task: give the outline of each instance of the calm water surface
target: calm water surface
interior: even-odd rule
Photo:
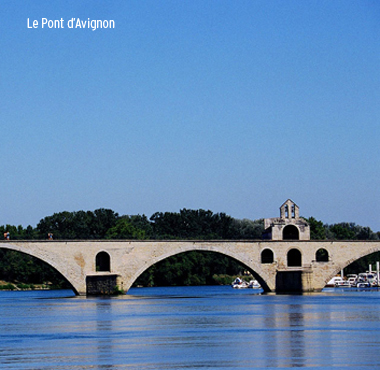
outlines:
[[[0,369],[209,369],[277,369],[294,367],[320,369],[380,369],[380,291],[331,290],[319,294],[301,295],[262,295],[253,290],[235,290],[229,287],[177,287],[173,288],[132,288],[126,296],[107,298],[73,297],[72,291],[16,292],[0,292]]]

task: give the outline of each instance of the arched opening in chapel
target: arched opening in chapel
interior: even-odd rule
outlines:
[[[288,225],[284,227],[283,232],[283,240],[299,240],[299,231],[297,227],[293,225]]]

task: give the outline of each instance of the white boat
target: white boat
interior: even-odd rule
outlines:
[[[336,276],[332,278],[326,285],[326,287],[336,287],[337,285],[337,284],[341,283],[341,285],[344,281],[344,279],[342,277]]]
[[[258,282],[257,280],[251,280],[249,283],[248,288],[256,289],[260,289],[261,287],[261,286]]]
[[[230,285],[234,288],[237,289],[249,288],[254,289],[260,289],[261,287],[257,280],[251,280],[249,283],[245,281],[238,277],[233,281],[234,282]]]
[[[368,272],[364,273],[360,273],[357,275],[353,274],[347,275],[348,279],[346,280],[339,276],[332,278],[326,285],[326,287],[332,287],[347,288],[345,287],[362,288],[377,287],[378,285],[377,278],[377,274],[373,272]]]
[[[356,287],[357,285],[357,275],[355,274],[350,274],[348,275],[347,276],[347,281],[350,285],[352,287]]]
[[[350,282],[349,282],[346,280],[341,280],[343,281],[338,281],[335,283],[335,287],[340,288],[350,288],[351,286]]]
[[[370,288],[371,286],[372,285],[368,282],[358,282],[356,286],[358,288]]]
[[[377,274],[373,272],[368,272],[364,273],[359,273],[357,279],[357,288],[359,284],[361,285],[360,287],[371,287],[378,286],[377,278]]]
[[[248,288],[249,286],[249,285],[245,280],[244,282],[241,278],[237,277],[233,282],[231,285],[233,288],[237,289]]]

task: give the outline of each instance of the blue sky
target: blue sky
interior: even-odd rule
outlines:
[[[44,217],[57,212],[110,208],[121,214],[145,214],[149,217],[156,211],[178,211],[183,208],[204,209],[226,213],[236,218],[254,219],[278,216],[281,203],[290,198],[299,205],[301,215],[316,218],[326,223],[353,222],[380,232],[380,151],[380,5],[378,1],[247,1],[243,0],[141,1],[14,1],[2,0],[0,14],[0,117],[2,133],[1,154],[0,224],[35,225]],[[115,20],[116,29],[68,29],[66,22],[72,18]],[[27,18],[41,22],[41,18],[64,19],[64,29],[27,29]]]

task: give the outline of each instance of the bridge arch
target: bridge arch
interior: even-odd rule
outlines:
[[[13,245],[1,244],[0,249],[10,250],[22,254],[30,256],[37,259],[41,261],[55,270],[59,273],[70,286],[73,291],[78,296],[79,292],[78,286],[75,286],[72,282],[72,281],[59,266],[55,263],[46,258],[46,256],[41,253],[37,252],[35,253],[31,253],[27,251],[22,248],[18,248]]]
[[[361,259],[362,258],[377,252],[380,252],[380,245],[377,244],[375,247],[368,248],[367,250],[362,251],[353,257],[347,260],[343,260],[345,261],[339,265],[340,266],[335,267],[325,280],[325,284],[326,283],[332,279],[332,278],[338,274],[344,269],[353,263]],[[331,257],[334,258],[334,256]]]
[[[205,252],[212,252],[226,256],[231,258],[242,264],[244,266],[249,270],[262,287],[264,291],[268,292],[274,290],[274,287],[269,287],[267,283],[269,279],[266,272],[260,268],[261,264],[256,262],[257,261],[249,260],[241,256],[236,253],[226,251],[222,249],[216,248],[212,248],[212,250],[204,248],[197,246],[199,247],[187,248],[178,248],[178,250],[162,254],[163,255],[157,256],[148,262],[146,260],[144,266],[140,267],[136,272],[129,280],[130,281],[126,284],[127,290],[128,290],[141,274],[151,267],[159,262],[164,260],[168,258],[182,253],[194,251]]]

